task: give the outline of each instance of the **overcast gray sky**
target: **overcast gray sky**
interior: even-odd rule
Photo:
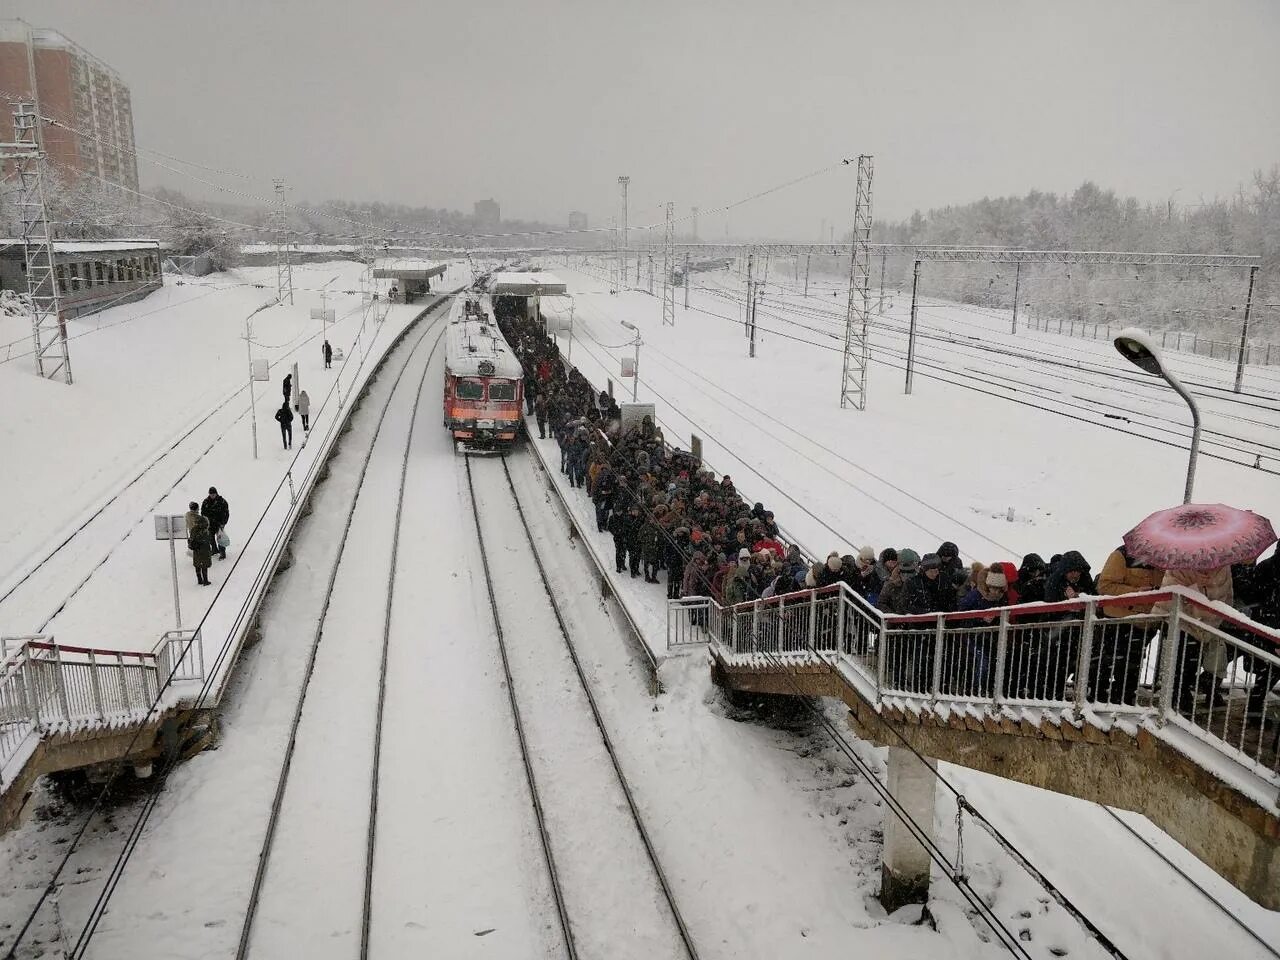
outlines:
[[[632,176],[632,223],[657,223],[661,200],[709,210],[864,151],[876,155],[875,215],[892,220],[927,207],[1036,188],[1066,192],[1087,178],[1145,199],[1188,204],[1230,193],[1256,169],[1280,162],[1280,3],[1275,0],[723,0],[517,0],[393,3],[386,0],[110,0],[2,0],[0,13],[58,29],[115,67],[132,88],[137,144],[258,177],[254,190],[269,190],[271,176],[287,177],[297,200],[344,197],[470,209],[471,201],[493,195],[506,216],[564,222],[569,209],[585,209],[596,226],[616,212],[617,174]],[[727,214],[732,233],[816,239],[822,217],[850,226],[853,168],[841,168]],[[205,196],[209,190],[145,161],[139,164],[144,188],[162,184]],[[724,215],[701,219],[703,237],[723,236]]]

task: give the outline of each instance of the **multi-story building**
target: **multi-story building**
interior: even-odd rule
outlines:
[[[113,68],[55,30],[34,27],[21,20],[0,20],[0,88],[13,100],[34,100],[39,114],[66,125],[40,124],[42,142],[54,172],[63,179],[73,179],[84,174],[137,191],[138,181],[130,92]],[[0,104],[0,130],[6,131],[3,140],[14,140],[10,102]]]
[[[500,206],[493,198],[477,201],[473,205],[473,213],[477,226],[481,228],[490,228],[497,227],[500,223]]]

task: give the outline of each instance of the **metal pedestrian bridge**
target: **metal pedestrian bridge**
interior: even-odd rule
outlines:
[[[717,683],[734,691],[841,699],[849,706],[849,722],[859,737],[925,758],[939,759],[1145,815],[1248,896],[1269,909],[1280,909],[1280,704],[1250,703],[1248,692],[1258,674],[1280,681],[1280,633],[1180,587],[1146,593],[917,616],[884,615],[844,584],[725,607],[705,596],[668,601],[668,649],[706,643]]]

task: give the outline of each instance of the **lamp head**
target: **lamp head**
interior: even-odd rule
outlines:
[[[1131,327],[1122,330],[1114,336],[1113,342],[1118,352],[1136,366],[1148,373],[1168,379],[1168,375],[1163,366],[1159,351],[1154,342],[1145,331],[1138,328]]]
[[[638,332],[638,328],[633,324],[627,321],[623,320],[620,322],[622,326],[628,329]]]

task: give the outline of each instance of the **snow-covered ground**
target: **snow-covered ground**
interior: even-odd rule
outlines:
[[[196,280],[168,279],[165,287],[144,300],[68,323],[75,385],[39,380],[21,359],[0,365],[0,402],[11,414],[0,425],[0,445],[19,467],[0,475],[0,495],[7,507],[0,517],[0,634],[53,634],[61,644],[148,650],[174,623],[170,562],[166,545],[153,540],[152,513],[182,514],[214,485],[230,502],[232,550],[237,552],[286,472],[308,463],[301,421],[295,417],[293,451],[284,450],[273,416],[280,403],[282,377],[298,363],[299,384],[311,398],[313,428],[324,429],[356,382],[395,336],[422,306],[393,305],[381,327],[368,322],[360,294],[361,264],[339,263],[294,267],[295,302],[267,308],[252,319],[253,355],[271,361],[271,380],[255,384],[258,458],[254,460],[244,334],[245,316],[275,296],[274,268],[247,268]],[[198,588],[184,549],[179,551],[179,587],[184,626],[199,622],[217,591]],[[321,357],[322,321],[310,318],[311,308],[320,306],[322,287],[338,321],[326,329],[330,343],[347,354],[325,371]],[[18,320],[0,330],[0,337],[17,336]],[[211,575],[217,586],[223,567],[216,562]]]
[[[918,375],[914,396],[904,398],[875,365],[868,412],[836,410],[839,354],[761,331],[757,359],[748,361],[726,274],[704,278],[674,329],[661,329],[659,301],[636,292],[611,297],[599,279],[554,265],[576,296],[574,362],[600,383],[631,350],[623,319],[642,327],[640,399],[654,399],[671,440],[702,435],[708,460],[769,507],[812,552],[865,542],[931,549],[944,538],[983,560],[1080,548],[1098,564],[1128,525],[1180,494],[1184,453]],[[876,795],[820,727],[802,715],[767,720],[724,704],[697,653],[662,665],[664,696],[650,696],[646,666],[628,645],[580,541],[572,539],[529,451],[510,458],[515,482],[619,755],[702,957],[993,957],[1004,955],[942,877],[934,877],[931,928],[911,908],[887,918],[877,902],[881,809]],[[442,367],[438,354],[427,369],[424,404],[412,436],[389,656],[372,941],[376,954],[551,956],[559,950],[493,634],[460,462],[433,413]],[[360,462],[393,378],[380,376],[297,535],[294,564],[278,579],[262,619],[262,641],[248,652],[223,711],[223,741],[170,776],[87,957],[224,957],[234,951],[295,704]],[[357,931],[369,779],[367,745],[377,690],[367,666],[382,637],[393,490],[420,366],[399,390],[370,467],[372,482],[350,559],[344,560],[300,732],[294,794],[283,807],[278,870],[263,902],[258,955],[348,955]],[[945,765],[947,776],[1133,958],[1267,955],[1100,807]],[[1102,951],[984,833],[970,825],[964,833],[965,860],[976,886],[1033,957],[1102,957]],[[126,798],[95,817],[21,957],[74,941],[139,808]],[[42,814],[0,839],[11,882],[0,894],[0,945],[33,902],[87,809],[45,794]],[[1280,942],[1280,918],[1259,909],[1139,818],[1120,815],[1271,942]],[[1275,513],[1276,478],[1218,461],[1201,460],[1200,495]],[[663,589],[629,580],[614,583],[652,646],[662,646]],[[1100,375],[1078,368],[1069,389],[1149,413],[1163,411],[1157,394],[1127,381],[1109,396]],[[789,321],[818,325],[783,290],[761,308],[760,325],[822,343]],[[1119,361],[1037,333],[1009,343],[1120,371]],[[1215,399],[1205,421],[1250,443],[1276,443],[1275,430],[1228,419],[1237,408]],[[931,340],[920,358],[989,373],[995,359]],[[1022,357],[1017,376],[1064,402],[1066,373]],[[937,335],[959,340],[970,322],[998,326],[960,307],[937,308]],[[151,540],[157,584],[153,615],[166,627],[167,555]],[[955,856],[955,805],[942,794],[936,821],[941,846]],[[1280,407],[1273,387],[1252,370],[1247,383],[1259,406]],[[523,534],[515,529],[488,545],[518,564]],[[568,855],[613,856],[618,839],[602,835]],[[550,643],[547,624],[530,616],[519,642]],[[855,743],[861,758],[884,776],[880,751]],[[887,359],[902,337],[887,329],[876,333]],[[1188,378],[1222,383],[1227,374],[1195,366]],[[120,529],[144,531],[150,503]],[[255,300],[226,321],[234,352],[234,329]],[[121,618],[116,606],[104,605],[101,628]],[[225,397],[244,367],[231,358]],[[562,698],[554,680],[541,695]],[[575,513],[586,498],[567,494]]]

